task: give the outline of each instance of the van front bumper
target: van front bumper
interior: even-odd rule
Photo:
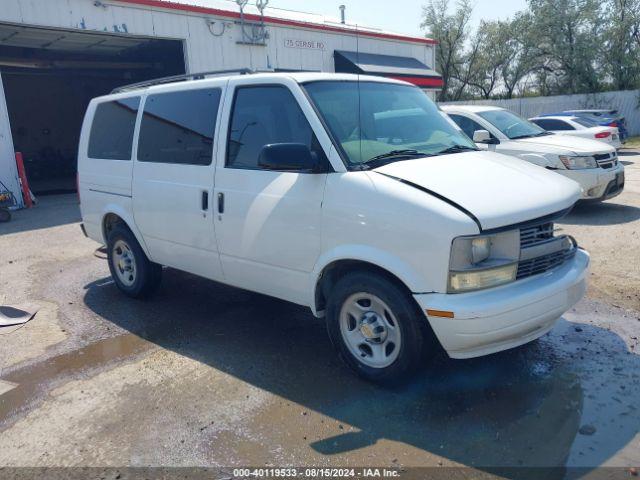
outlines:
[[[474,292],[459,294],[415,294],[415,298],[425,314],[442,346],[452,358],[469,358],[481,356],[516,347],[538,338],[551,330],[558,319],[581,299],[586,289],[586,279],[589,263],[589,254],[580,248],[573,258],[554,270],[500,287]],[[427,310],[454,312],[454,318],[426,315]]]

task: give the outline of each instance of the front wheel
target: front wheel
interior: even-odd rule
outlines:
[[[347,365],[359,375],[368,380],[383,383],[394,383],[404,380],[420,363],[422,356],[425,339],[421,322],[427,322],[415,304],[409,293],[395,283],[381,275],[359,272],[346,275],[333,288],[327,306],[327,326],[332,342]]]
[[[161,265],[155,264],[148,259],[132,232],[125,225],[116,225],[108,235],[107,248],[108,263],[113,280],[121,291],[132,298],[146,298],[155,292],[159,286],[161,279],[162,269]]]

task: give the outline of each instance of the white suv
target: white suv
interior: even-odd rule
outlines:
[[[615,148],[600,141],[570,136],[553,134],[505,109],[492,106],[473,105],[443,105],[442,108],[470,138],[474,139],[481,148],[515,156],[547,169],[552,170],[579,183],[582,191],[580,200],[591,201],[603,201],[619,195],[624,189],[624,166],[619,162]]]
[[[448,121],[421,90],[404,82],[364,76],[300,73],[261,73],[135,86],[91,101],[83,126],[79,153],[79,181],[83,226],[88,236],[107,245],[109,266],[116,285],[130,297],[148,296],[158,287],[163,265],[307,306],[319,317],[325,316],[332,341],[348,365],[368,380],[396,381],[420,363],[422,352],[435,352],[439,343],[452,358],[469,358],[511,348],[540,337],[583,295],[589,257],[570,236],[554,235],[553,222],[571,208],[580,195],[577,183],[532,165],[495,153],[481,151]]]

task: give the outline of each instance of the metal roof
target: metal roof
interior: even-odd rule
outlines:
[[[264,20],[266,24],[271,24],[313,29],[339,33],[425,44],[438,44],[435,40],[429,38],[410,36],[354,24],[342,24],[336,19],[332,19],[316,14],[271,8],[265,10]],[[229,18],[240,19],[240,10],[230,10],[235,6],[235,2],[226,0],[115,0],[121,3],[209,15],[220,16]],[[247,21],[260,21],[262,18],[254,5],[246,5],[244,17]]]

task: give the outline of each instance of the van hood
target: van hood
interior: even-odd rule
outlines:
[[[611,153],[615,150],[603,142],[590,139],[567,135],[552,134],[543,136],[518,139],[511,140],[534,148],[537,146],[546,147],[553,147],[563,149],[578,154],[594,154]],[[566,152],[555,152],[554,153],[562,154]],[[549,148],[545,148],[544,151],[547,152]]]
[[[494,152],[478,151],[415,159],[397,162],[374,169],[373,171],[396,179],[411,187],[420,189],[431,195],[442,198],[479,222],[481,229],[486,230],[507,226],[535,219],[570,208],[580,197],[580,188],[577,183],[558,174],[516,158]]]

